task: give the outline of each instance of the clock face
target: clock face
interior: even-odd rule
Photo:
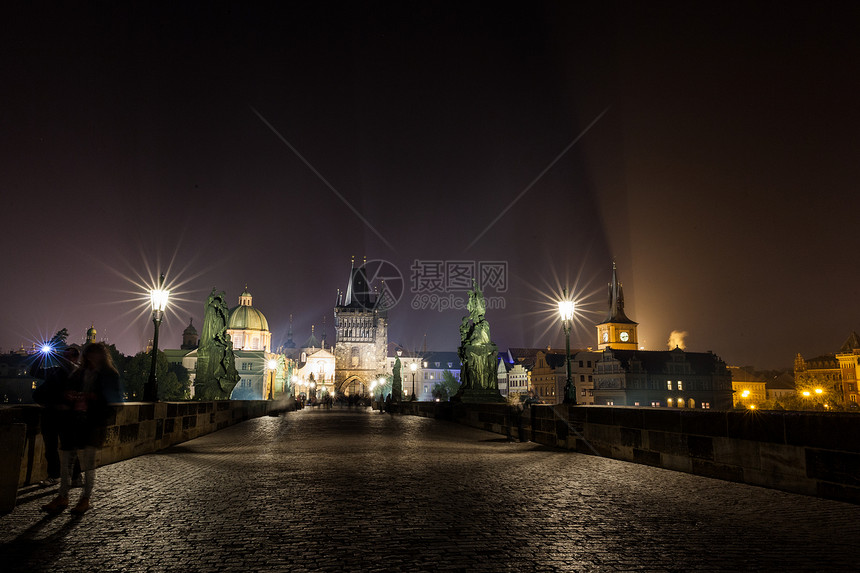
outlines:
[[[620,335],[620,340],[623,342],[627,342],[629,339],[629,334],[626,332],[622,332]]]
[[[603,335],[603,342],[608,342],[609,335],[608,332],[604,332]]]

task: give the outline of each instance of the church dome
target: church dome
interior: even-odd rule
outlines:
[[[233,330],[254,330],[269,331],[268,322],[262,312],[252,306],[252,297],[246,287],[245,291],[240,296],[239,305],[230,310],[228,321],[227,328]]]
[[[237,330],[260,330],[267,331],[269,330],[267,321],[264,315],[257,309],[249,305],[241,305],[231,309],[227,328]]]
[[[183,332],[184,337],[185,336],[196,336],[199,334],[198,333],[196,329],[193,325],[193,318],[192,320]]]

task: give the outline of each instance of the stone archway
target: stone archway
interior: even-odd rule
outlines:
[[[337,391],[338,394],[343,394],[348,396],[359,395],[365,395],[369,394],[369,386],[366,380],[356,375],[353,375],[348,377],[338,386]]]

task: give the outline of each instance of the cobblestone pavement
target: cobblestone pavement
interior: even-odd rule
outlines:
[[[860,507],[541,447],[530,443],[508,443],[496,435],[445,422],[360,411],[303,411],[252,420],[166,450],[99,469],[93,511],[78,519],[66,513],[50,519],[37,511],[54,492],[27,488],[14,512],[0,517],[0,571],[136,571],[479,570],[483,571],[628,570],[642,571],[739,570],[855,570],[860,526]]]

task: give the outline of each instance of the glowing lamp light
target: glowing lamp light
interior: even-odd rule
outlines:
[[[298,382],[299,380],[298,376],[294,375],[293,375],[291,380],[294,384]]]
[[[410,370],[414,372],[417,370],[417,364],[413,362],[413,363],[410,364]]]
[[[311,388],[315,388],[316,387],[316,383],[315,382],[311,382],[310,385]]]
[[[756,405],[754,404],[753,404],[748,407],[752,410],[756,409]]]
[[[567,322],[572,320],[573,318],[575,307],[575,303],[570,300],[559,300],[558,303],[558,307],[561,320]]]
[[[170,291],[159,287],[159,288],[150,290],[151,307],[153,312],[161,312],[163,313],[166,308],[168,302]]]
[[[805,397],[809,397],[811,395],[809,391],[803,391],[802,394]]]
[[[268,361],[267,365],[270,370],[275,370],[277,367],[277,361],[273,359],[272,359]]]
[[[40,351],[41,353],[46,354],[50,354],[53,350],[52,346],[51,345],[46,343],[41,346]]]
[[[814,390],[816,394],[822,394],[823,392],[824,391],[820,388],[815,388],[815,390]]]
[[[741,395],[745,398],[749,396],[750,393],[749,390],[744,390]]]

